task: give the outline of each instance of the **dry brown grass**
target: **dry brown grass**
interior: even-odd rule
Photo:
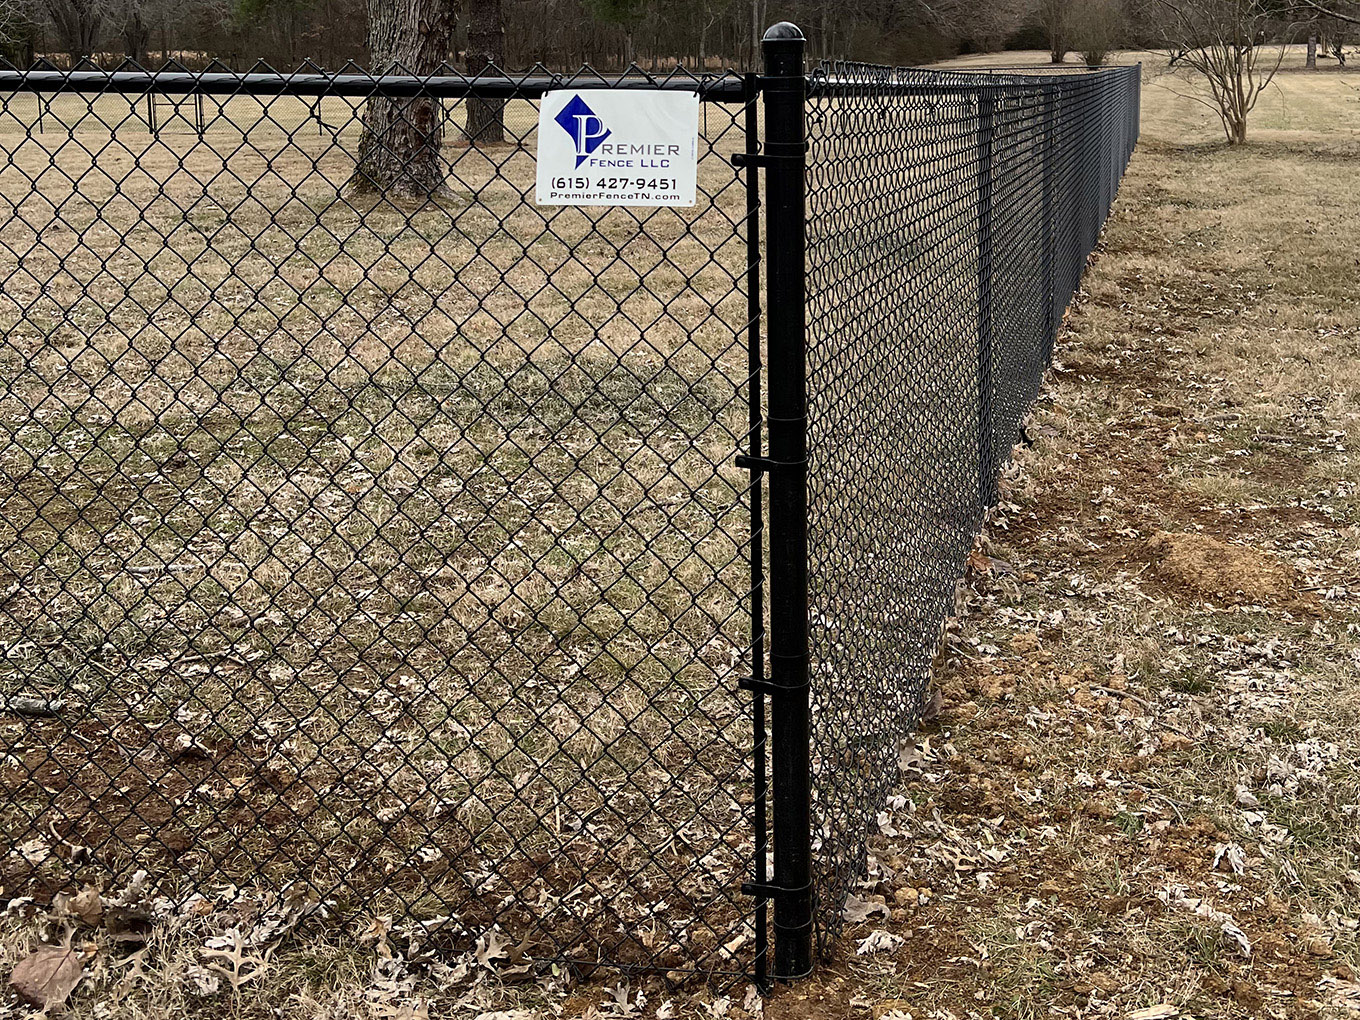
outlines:
[[[35,96],[15,97],[0,115],[0,187],[8,207],[0,256],[0,468],[0,643],[3,692],[65,700],[59,720],[3,720],[6,843],[56,843],[43,861],[8,861],[5,892],[26,892],[148,868],[165,887],[307,881],[341,910],[400,910],[421,918],[470,909],[469,926],[549,931],[535,951],[576,952],[597,940],[638,943],[633,926],[652,918],[652,884],[674,890],[675,913],[655,950],[694,965],[743,928],[726,904],[752,840],[738,831],[751,729],[735,685],[748,639],[736,603],[749,587],[747,475],[732,464],[746,433],[744,190],[726,157],[740,145],[739,108],[705,108],[700,205],[686,210],[540,209],[533,204],[533,145],[446,149],[453,194],[418,210],[344,194],[358,137],[357,101],[325,100],[319,127],[302,100],[208,99],[203,140],[179,117],[149,132],[144,101],[60,95],[40,114]],[[506,111],[512,133],[532,136],[535,109],[519,102]],[[497,871],[495,895],[473,895]]]
[[[1341,75],[1291,78],[1290,115],[1314,126],[1304,131],[1258,118],[1251,145],[1237,152],[1216,144],[1217,125],[1182,118],[1170,91],[1145,90],[1144,139],[1058,356],[1059,369],[1031,424],[1037,445],[1020,453],[986,549],[997,559],[969,582],[969,597],[939,666],[945,706],[889,811],[866,896],[882,895],[894,910],[890,920],[852,929],[828,971],[766,1002],[771,1017],[987,1016],[1122,1015],[1164,1001],[1188,1015],[1233,1017],[1341,1015],[1360,957],[1355,938],[1360,700],[1356,694],[1360,530],[1353,516],[1359,417],[1354,242],[1352,111]],[[411,929],[326,941],[299,929],[241,1000],[190,993],[204,940],[242,922],[224,905],[164,928],[140,978],[124,986],[121,956],[75,997],[78,1014],[123,1017],[287,1011],[300,1017],[438,1015],[466,1006],[519,1019],[620,1015],[621,984],[501,986],[494,966],[477,982],[446,985]],[[1157,531],[1193,533],[1279,558],[1299,576],[1297,606],[1231,606],[1147,575],[1144,547]],[[647,994],[644,1017],[670,1001],[677,1016],[747,1015],[739,994],[727,1005],[650,982],[627,987]],[[34,923],[11,915],[3,927],[7,959],[33,942]],[[904,939],[890,952],[854,953],[873,926]],[[1244,957],[1226,917],[1253,947]]]
[[[1359,1003],[1360,862],[1356,663],[1360,661],[1360,568],[1352,451],[1360,438],[1360,293],[1355,284],[1354,160],[1360,74],[1290,72],[1253,122],[1252,142],[1238,152],[1219,143],[1217,126],[1172,92],[1145,81],[1144,137],[1057,356],[1057,371],[1030,424],[1036,446],[1020,451],[982,560],[939,665],[944,707],[888,816],[864,896],[884,896],[892,919],[853,927],[827,974],[768,1001],[766,1017],[874,1016],[1124,1016],[1160,1003],[1168,1016],[1352,1016]],[[1157,569],[1157,533],[1184,535],[1216,565],[1244,562],[1266,586]],[[856,956],[855,948],[876,926],[905,940],[888,952]]]

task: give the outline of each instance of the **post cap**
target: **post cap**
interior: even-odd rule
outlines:
[[[774,42],[805,41],[805,37],[799,28],[791,22],[783,21],[770,26],[763,35],[763,42]]]

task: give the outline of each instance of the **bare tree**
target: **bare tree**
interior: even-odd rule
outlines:
[[[1071,32],[1072,0],[1040,0],[1038,8],[1039,19],[1048,39],[1051,61],[1055,64],[1062,64],[1071,46]]]
[[[123,52],[130,59],[139,64],[145,64],[152,28],[152,21],[155,15],[150,9],[154,0],[111,0],[108,10],[110,21],[117,22],[123,45]]]
[[[106,0],[39,0],[38,6],[50,21],[72,62],[91,55],[95,52],[101,39],[108,11]]]
[[[1127,35],[1127,24],[1121,0],[1074,0],[1070,18],[1071,41],[1081,53],[1088,67],[1094,68],[1102,65],[1110,51],[1124,42]]]
[[[367,101],[356,169],[349,183],[352,190],[360,192],[380,192],[400,199],[422,201],[445,190],[445,172],[441,154],[445,118],[442,103],[428,96],[401,98],[374,96]],[[443,65],[449,56],[455,17],[450,0],[367,0],[369,23],[368,34],[371,64],[374,71],[429,75]]]
[[[0,56],[22,66],[31,62],[31,53],[27,54],[29,59],[25,61],[23,49],[31,49],[31,40],[33,27],[28,4],[21,0],[0,0]]]
[[[700,26],[697,39],[696,50],[696,61],[700,68],[705,66],[709,55],[708,44],[709,34],[719,19],[720,13],[716,7],[711,5],[704,0],[700,0],[697,6],[697,14],[696,23]]]
[[[9,41],[15,38],[12,34],[24,18],[26,12],[20,0],[0,0],[0,40]]]
[[[766,26],[767,16],[767,0],[750,0],[750,37],[751,53],[749,66],[754,67],[759,66],[761,50],[761,43]]]
[[[1322,18],[1351,25],[1360,25],[1360,0],[1292,0],[1288,9],[1306,18]]]
[[[1340,67],[1346,67],[1346,54],[1345,47],[1351,44],[1356,31],[1356,25],[1347,22],[1328,19],[1321,21],[1319,27],[1325,51],[1337,60]]]
[[[468,22],[467,73],[474,76],[489,70],[505,70],[505,38],[501,0],[468,0]],[[505,140],[504,121],[504,101],[469,97],[466,101],[465,141],[472,145],[498,144]]]
[[[587,0],[587,6],[596,20],[614,28],[622,34],[623,40],[622,63],[626,66],[634,63],[636,56],[634,39],[636,27],[645,14],[646,3],[642,0]]]
[[[1209,107],[1218,115],[1230,146],[1246,142],[1248,118],[1263,91],[1270,85],[1283,60],[1290,31],[1278,21],[1278,6],[1268,0],[1153,0],[1161,15],[1157,23],[1167,49],[1181,54],[1177,62],[1191,69],[1208,87],[1210,99],[1193,94],[1188,97]],[[1268,43],[1271,38],[1285,41]]]

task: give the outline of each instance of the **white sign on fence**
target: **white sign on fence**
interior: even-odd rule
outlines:
[[[699,98],[695,92],[576,89],[547,92],[541,100],[538,134],[536,198],[539,205],[638,206],[694,206],[696,197]]]

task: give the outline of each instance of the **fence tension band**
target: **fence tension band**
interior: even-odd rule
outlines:
[[[754,692],[776,697],[791,692],[799,692],[810,688],[810,682],[795,685],[779,684],[763,678],[743,677],[737,682],[738,689]]]
[[[758,168],[804,166],[806,162],[806,155],[810,147],[810,143],[783,143],[766,141],[763,146],[764,151],[757,153],[736,152],[731,157],[732,165],[738,168]]]
[[[734,462],[738,468],[748,469],[755,473],[762,474],[789,471],[807,471],[807,458],[791,461],[775,460],[768,457],[743,455],[736,455]]]
[[[796,887],[787,887],[778,885],[771,882],[743,882],[740,887],[742,894],[760,899],[772,899],[779,895],[796,894],[810,894],[812,890],[812,881]],[[812,922],[809,920],[806,924],[810,926]]]

